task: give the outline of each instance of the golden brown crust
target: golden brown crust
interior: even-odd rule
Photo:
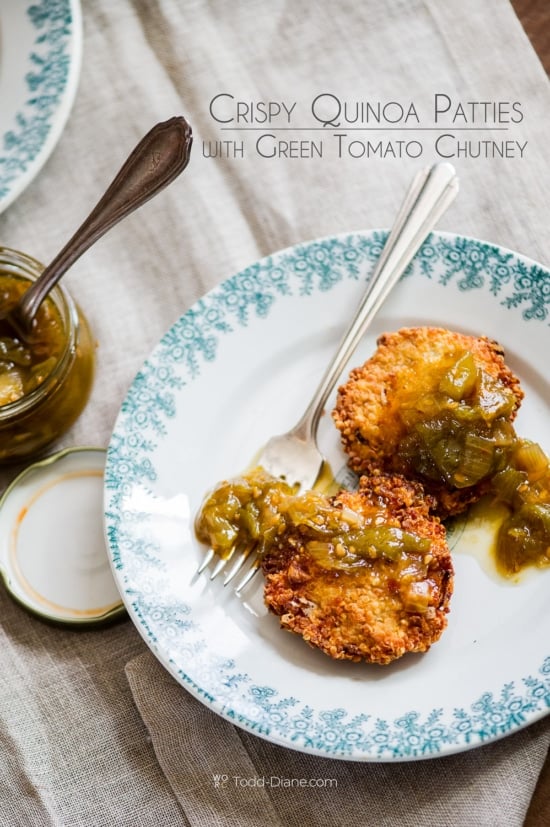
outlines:
[[[436,327],[415,327],[384,334],[378,339],[376,352],[364,365],[351,371],[348,381],[339,388],[336,406],[332,416],[341,434],[342,445],[349,458],[349,465],[356,473],[404,473],[396,457],[396,449],[407,431],[399,413],[407,388],[418,387],[423,380],[422,371],[429,371],[431,365],[465,351],[472,353],[478,366],[514,394],[516,402],[509,421],[514,419],[524,395],[518,379],[505,363],[503,349],[497,342],[486,337],[473,337]],[[443,517],[459,513],[485,493],[488,483],[482,482],[469,488],[451,489],[442,485],[435,485],[423,479],[426,489],[437,497],[438,513]]]
[[[429,552],[407,555],[406,564],[378,555],[353,571],[323,568],[306,547],[299,529],[288,530],[280,539],[277,546],[263,561],[265,580],[264,599],[270,610],[279,616],[282,627],[300,635],[312,646],[320,649],[332,658],[386,664],[408,652],[425,652],[441,635],[445,627],[453,585],[453,568],[443,525],[430,514],[430,501],[426,499],[420,485],[398,476],[362,477],[359,492],[340,492],[332,501],[342,507],[364,514],[372,513],[373,507],[383,514],[387,524],[430,540]]]

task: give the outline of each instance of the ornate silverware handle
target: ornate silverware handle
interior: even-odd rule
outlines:
[[[387,240],[357,311],[303,416],[292,431],[297,436],[306,439],[316,434],[318,423],[326,402],[345,366],[373,318],[398,280],[402,275],[439,219],[457,195],[459,187],[458,180],[454,167],[448,163],[440,163],[420,171],[415,177],[406,195],[392,230]]]

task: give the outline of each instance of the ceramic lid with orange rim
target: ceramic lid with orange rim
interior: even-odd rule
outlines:
[[[0,501],[0,572],[11,595],[22,605],[45,620],[73,626],[85,626],[111,621],[124,614],[125,610],[112,574],[106,548],[103,521],[103,482],[105,462],[105,450],[93,448],[74,448],[59,452],[26,468],[10,485]]]

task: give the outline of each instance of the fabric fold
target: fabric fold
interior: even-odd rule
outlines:
[[[495,813],[502,813],[507,827],[522,826],[548,749],[548,727],[542,721],[502,740],[462,754],[423,761],[390,764],[341,761],[293,751],[268,742],[223,720],[179,685],[149,651],[128,662],[125,672],[137,707],[148,730],[158,761],[192,827],[223,827],[236,823],[250,827],[262,824],[290,827],[307,827],[321,824],[331,827],[342,827],[356,823],[359,815],[378,827],[495,827]]]
[[[1,138],[12,146],[22,125],[29,127],[22,153],[34,153],[35,141],[48,127],[43,114],[52,101],[31,88],[37,76],[55,81],[54,66],[42,61],[45,28],[24,65],[35,117],[20,112],[16,133],[7,121],[13,79],[6,72],[8,51],[23,55],[23,40],[11,36],[10,19],[31,14],[39,24],[50,14],[63,22],[70,7],[82,6],[84,44],[80,81],[73,107],[58,143],[38,175],[0,217],[0,243],[50,262],[119,169],[124,158],[154,123],[181,112],[191,121],[195,138],[191,162],[183,177],[101,239],[62,280],[86,315],[98,345],[95,385],[83,414],[53,449],[83,445],[107,446],[134,377],[171,325],[206,292],[265,255],[311,239],[388,226],[414,171],[437,160],[431,117],[434,94],[447,94],[455,106],[470,101],[517,101],[523,120],[478,132],[458,117],[443,144],[461,179],[461,193],[437,228],[499,244],[547,264],[550,260],[548,136],[550,85],[508,0],[341,0],[337,2],[192,0],[116,0],[0,1]],[[157,662],[129,620],[109,628],[83,632],[47,626],[14,603],[2,587],[0,601],[0,824],[36,827],[209,827],[228,824],[289,826],[371,824],[375,827],[519,827],[528,811],[528,827],[550,824],[550,770],[539,776],[550,741],[550,717],[493,744],[443,759],[399,764],[354,763],[306,755],[270,743],[223,720],[181,688]],[[399,130],[401,124],[342,124],[342,157],[332,130],[317,125],[311,112],[312,100],[326,93],[351,106],[392,102],[416,106],[425,131]],[[297,103],[292,123],[240,123],[235,131],[210,116],[210,101],[223,92],[234,108],[217,111],[222,120],[257,102]],[[256,151],[258,134],[266,132],[285,142],[324,138],[323,158],[263,157]],[[468,157],[468,146],[484,141],[528,145],[522,158]],[[243,156],[208,158],[203,144],[228,139],[245,146]],[[546,406],[545,379],[522,363],[537,405]],[[541,290],[529,325],[547,329],[550,307]],[[421,156],[392,157],[389,148],[423,147]],[[514,659],[514,646],[503,634],[497,657]],[[350,142],[371,146],[369,158],[349,153]],[[14,477],[16,468],[1,469],[0,489]],[[456,326],[468,332],[473,320],[457,313]],[[120,578],[130,606],[133,585]],[[151,468],[144,458],[144,484],[149,485]],[[525,623],[529,635],[537,634],[536,621]],[[424,321],[434,321],[427,306]]]

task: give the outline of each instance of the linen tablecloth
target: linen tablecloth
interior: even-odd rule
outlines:
[[[66,283],[86,312],[98,341],[96,382],[86,411],[57,447],[84,444],[106,446],[124,395],[136,371],[165,331],[205,291],[265,254],[301,241],[342,231],[389,226],[408,182],[419,166],[437,161],[432,133],[422,133],[422,157],[352,157],[347,148],[323,158],[264,157],[244,133],[222,133],[221,120],[236,116],[236,103],[285,102],[308,114],[313,99],[415,103],[425,124],[432,125],[435,94],[441,106],[477,101],[517,102],[508,158],[474,156],[475,145],[457,158],[457,143],[449,139],[439,148],[457,168],[462,191],[439,228],[484,238],[550,264],[548,129],[550,109],[549,82],[507,0],[370,0],[335,3],[178,0],[82,0],[84,51],[80,84],[72,113],[55,151],[40,174],[0,217],[0,242],[48,262],[67,239],[140,137],[156,122],[182,112],[192,123],[195,139],[192,161],[181,179],[99,242],[66,276]],[[0,823],[8,825],[218,825],[235,824],[314,825],[522,825],[550,744],[550,719],[543,720],[503,740],[457,756],[395,765],[357,764],[313,757],[276,747],[221,720],[181,689],[155,660],[128,619],[108,629],[82,632],[53,628],[28,615],[0,589]],[[339,782],[333,789],[243,789],[216,786],[214,775],[227,773],[231,775],[333,778]],[[206,157],[219,139],[248,140],[242,157],[236,144],[221,157]],[[544,781],[528,824],[548,824]],[[500,143],[503,133],[493,130],[484,137]],[[3,472],[3,485],[14,472]]]

